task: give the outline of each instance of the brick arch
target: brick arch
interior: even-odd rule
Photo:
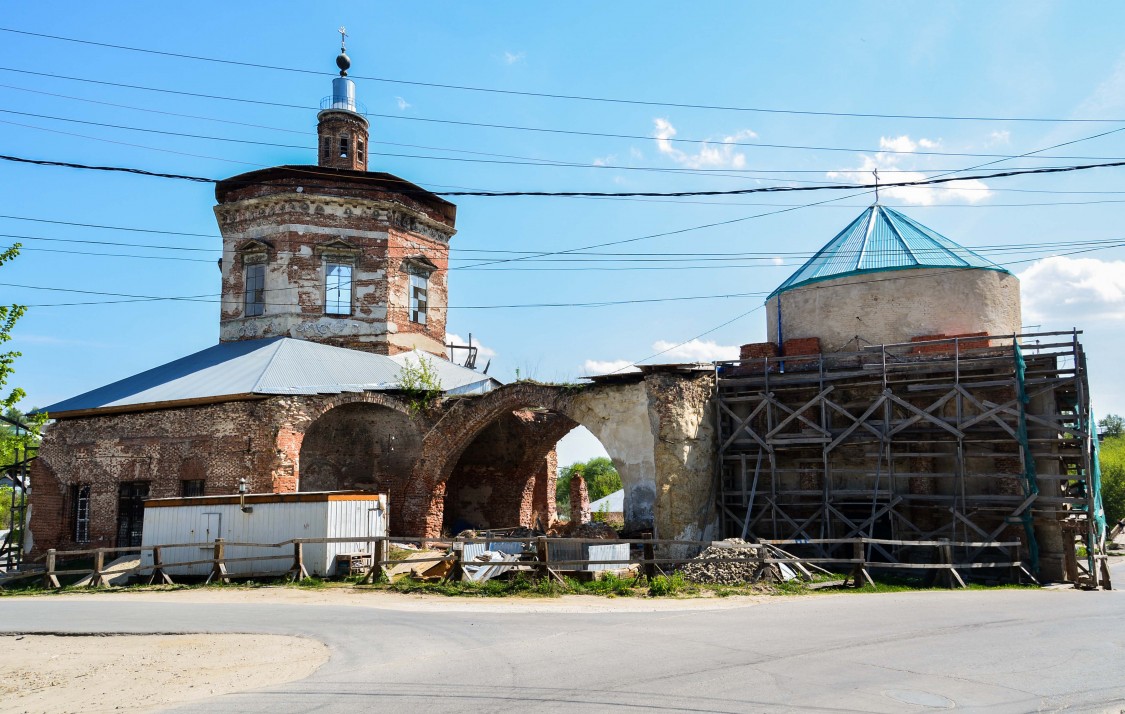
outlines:
[[[562,431],[550,442],[552,434],[544,432],[541,453],[527,455],[525,463],[530,464],[535,457],[541,460],[550,452],[559,439],[582,422],[573,408],[573,398],[579,392],[572,387],[549,386],[532,382],[522,382],[503,386],[479,397],[465,397],[448,406],[445,414],[424,438],[421,456],[415,466],[411,483],[402,504],[404,526],[412,533],[432,537],[441,533],[447,482],[468,446],[489,426],[505,415],[527,408],[543,408],[564,415],[567,421],[560,420],[547,431]],[[523,499],[530,502],[535,500],[531,482],[512,485],[521,489]]]
[[[364,404],[386,408],[409,418],[415,425],[420,435],[425,433],[426,426],[422,416],[413,413],[405,402],[393,396],[378,392],[357,392],[326,396],[296,397],[300,408],[293,413],[288,420],[278,426],[275,440],[276,452],[271,471],[268,475],[269,483],[261,486],[275,492],[297,492],[300,482],[300,456],[306,435],[314,424],[338,408],[355,404]]]

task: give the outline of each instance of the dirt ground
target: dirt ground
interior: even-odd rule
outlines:
[[[164,706],[301,679],[310,675],[330,657],[326,645],[309,639],[280,635],[187,635],[50,636],[46,635],[0,636],[0,712],[40,712],[151,711]]]
[[[756,605],[772,599],[769,595],[681,598],[615,598],[593,595],[565,595],[558,597],[451,597],[442,595],[393,593],[344,588],[307,589],[280,586],[248,588],[227,587],[161,591],[157,590],[110,592],[69,592],[49,597],[86,597],[125,599],[133,602],[236,603],[265,603],[365,607],[402,611],[562,613],[619,612],[649,612],[691,610],[718,610]]]

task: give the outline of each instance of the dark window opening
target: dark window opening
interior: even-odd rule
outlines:
[[[324,159],[329,159],[331,152],[331,138],[326,136],[327,137],[323,137],[321,151],[321,157]]]
[[[182,497],[197,497],[205,495],[205,480],[201,479],[193,479],[191,480],[182,480],[181,486],[181,493]]]
[[[339,158],[347,158],[349,154],[350,142],[350,136],[346,134],[339,137]]]
[[[89,541],[90,503],[91,486],[87,484],[72,484],[70,488],[71,520],[71,526],[70,531],[76,543],[85,543]]]
[[[149,483],[145,481],[123,483],[119,485],[119,494],[117,528],[117,547],[137,547],[141,545],[143,522],[144,502],[149,496]]]
[[[365,148],[364,141],[361,140],[357,140],[357,162],[361,165],[365,164]]]
[[[428,282],[427,278],[417,275],[410,275],[410,320],[415,323],[425,325],[427,321],[428,299]]]
[[[245,298],[244,313],[245,317],[259,316],[264,313],[264,291],[265,265],[260,264],[246,266],[245,283]]]

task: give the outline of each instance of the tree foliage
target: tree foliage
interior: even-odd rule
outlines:
[[[443,392],[442,384],[432,361],[415,352],[413,356],[416,357],[416,363],[409,358],[405,359],[400,371],[400,387],[406,395],[409,407],[414,414],[428,407],[439,399]]]
[[[1125,435],[1125,418],[1115,414],[1110,414],[1097,422],[1105,437],[1116,437]]]
[[[1125,518],[1125,435],[1118,435],[1105,438],[1100,445],[1100,459],[1102,482],[1102,498],[1107,520],[1113,522]]]
[[[588,494],[591,501],[596,501],[622,488],[622,482],[619,474],[610,459],[606,457],[596,457],[584,462],[576,462],[562,469],[556,483],[556,504],[569,504],[570,483],[572,478],[576,473],[582,475],[586,482]]]
[[[0,409],[7,418],[29,425],[29,430],[17,429],[3,422],[0,431],[0,465],[11,464],[17,449],[38,444],[39,430],[47,419],[45,413],[28,418],[14,407],[26,396],[23,389],[14,388],[4,397],[3,390],[14,370],[14,362],[22,353],[12,350],[0,353]],[[0,307],[0,346],[12,339],[11,333],[16,323],[26,312],[26,306],[13,305]],[[0,253],[0,266],[18,256],[21,244],[17,243]]]

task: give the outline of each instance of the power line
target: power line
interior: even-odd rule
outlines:
[[[875,184],[819,184],[811,186],[775,186],[721,190],[660,192],[650,191],[608,192],[586,191],[429,191],[422,189],[426,194],[441,196],[504,197],[673,197],[747,195],[762,193],[780,193],[828,190],[866,190],[875,188]],[[963,176],[879,183],[881,189],[930,186],[947,183],[1030,175],[1064,173],[1125,166],[1125,161],[1114,161],[1093,164],[1016,169],[1000,172]],[[233,179],[219,179],[150,171],[125,167],[85,165],[72,162],[32,159],[0,154],[0,160],[38,165],[113,172],[121,172],[153,177],[207,183],[225,183],[235,185],[264,185],[264,182]],[[302,173],[329,179],[337,177],[330,173],[309,170]],[[410,194],[412,189],[406,188],[401,191]]]
[[[528,163],[540,166],[551,166],[621,170],[654,171],[702,174],[728,172],[753,173],[756,169],[719,169],[659,167],[637,167],[603,164],[602,165],[527,157],[508,157],[524,161],[488,160],[425,156],[369,151],[371,155],[423,159],[522,165]],[[1034,152],[1016,156],[1005,154],[904,150],[780,144],[759,142],[710,142],[706,140],[690,140],[696,143],[714,144],[719,146],[856,153],[903,155],[1009,159],[1030,157]],[[318,149],[314,146],[295,145],[171,131],[85,120],[0,108],[0,113],[117,129],[196,139],[303,150],[313,152]],[[1101,161],[1122,157],[1052,155],[1034,158],[1046,160]],[[604,136],[642,140],[654,140],[659,137],[638,135],[598,134]],[[804,170],[799,173],[822,173],[818,170]],[[1117,129],[1103,134],[1116,133]],[[551,129],[551,133],[563,131]],[[458,149],[437,149],[451,151]]]
[[[919,120],[1032,122],[1057,123],[1120,123],[1125,119],[1101,118],[1073,118],[931,115],[896,113],[848,112],[729,106],[704,104],[537,92],[397,79],[388,77],[353,75],[352,78],[384,83],[481,93],[563,100],[617,104],[771,114],[859,118],[885,118]],[[318,76],[333,76],[331,72],[240,61],[115,44],[0,27],[0,31],[39,38],[197,61]]]

